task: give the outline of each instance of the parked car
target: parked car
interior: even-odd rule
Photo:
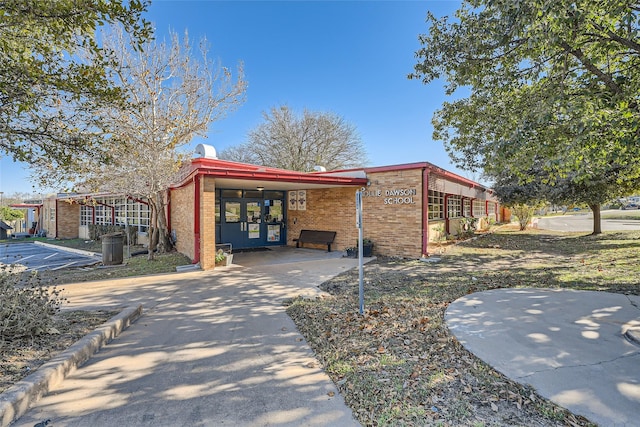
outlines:
[[[640,209],[640,204],[632,203],[630,203],[622,207],[623,210],[632,209]]]

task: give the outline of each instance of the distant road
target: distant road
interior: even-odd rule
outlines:
[[[538,228],[548,230],[574,232],[589,232],[593,231],[593,217],[590,211],[585,213],[548,217],[540,217],[538,220]],[[634,220],[602,219],[601,225],[603,231],[615,231],[640,230],[640,219]],[[639,212],[637,211],[606,210],[601,212],[602,216],[613,214],[623,215],[628,214],[635,214]]]

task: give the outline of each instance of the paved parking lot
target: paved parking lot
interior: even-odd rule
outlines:
[[[56,270],[71,267],[79,267],[91,265],[101,262],[101,256],[95,255],[91,256],[86,253],[79,251],[68,250],[64,248],[53,247],[53,245],[42,245],[31,242],[20,243],[0,244],[0,265],[20,264],[26,266],[28,271]]]

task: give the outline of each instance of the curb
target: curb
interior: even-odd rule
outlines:
[[[46,247],[52,249],[59,250],[65,252],[69,252],[90,257],[101,258],[101,254],[96,253],[79,249],[71,248],[59,245],[56,245],[38,241],[33,241],[33,245],[34,244]]]
[[[30,405],[35,402],[52,388],[59,383],[73,370],[83,364],[104,345],[109,342],[141,316],[142,312],[142,305],[126,308],[92,332],[82,338],[67,349],[39,367],[36,371],[23,379],[0,395],[0,427],[6,427],[16,420],[28,410]]]

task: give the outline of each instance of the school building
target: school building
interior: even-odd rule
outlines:
[[[325,230],[337,233],[331,249],[341,251],[357,245],[358,231],[356,224],[356,191],[362,191],[364,237],[374,242],[374,254],[410,258],[428,256],[430,245],[448,235],[457,235],[475,217],[475,227],[484,227],[491,222],[504,220],[505,213],[491,189],[426,162],[335,171],[300,172],[234,162],[217,159],[213,147],[200,145],[196,151],[201,156],[193,159],[183,172],[182,179],[169,189],[167,218],[177,250],[205,269],[214,268],[217,245],[230,244],[234,250],[282,245],[294,246],[302,230]],[[135,227],[140,243],[145,243],[149,220],[149,209],[145,201],[123,195],[96,194],[58,196],[44,200],[42,211],[42,227],[50,238],[88,238],[88,225],[95,224]],[[304,244],[304,246],[327,250],[327,245]]]

